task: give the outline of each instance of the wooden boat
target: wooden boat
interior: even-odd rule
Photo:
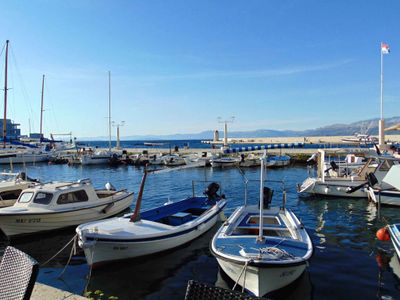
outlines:
[[[0,173],[0,175],[9,177],[7,179],[0,182],[0,208],[11,206],[15,203],[22,191],[31,186],[38,184],[38,181],[27,177],[25,172],[21,172],[19,173]]]
[[[220,213],[226,204],[226,199],[217,195],[218,185],[210,188],[207,197],[198,197],[194,196],[174,203],[169,202],[162,206],[139,213],[141,200],[146,176],[146,171],[142,182],[134,214],[122,217],[79,225],[76,230],[79,237],[79,246],[83,248],[88,265],[97,265],[102,263],[148,255],[174,248],[189,242],[198,237],[213,227],[219,218]]]
[[[271,190],[263,187],[264,178],[263,174],[264,160],[261,164],[260,206],[256,205],[245,205],[236,209],[214,236],[211,242],[211,252],[216,258],[221,268],[234,282],[253,294],[257,296],[261,296],[290,284],[300,276],[307,266],[307,262],[313,252],[312,243],[304,227],[299,221],[293,212],[284,207],[269,207],[269,203],[272,196]]]
[[[95,220],[103,219],[119,213],[128,208],[132,202],[133,198],[133,194],[125,190],[117,191],[111,188],[107,189],[95,190],[89,178],[75,182],[53,182],[36,185],[23,191],[14,206],[0,209],[0,228],[6,236],[11,237],[19,235],[52,230],[75,225]]]

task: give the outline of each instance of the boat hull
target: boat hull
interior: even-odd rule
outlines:
[[[14,237],[20,235],[46,231],[58,229],[71,226],[75,226],[87,222],[103,219],[117,214],[123,211],[129,207],[133,200],[133,194],[129,194],[126,196],[117,200],[99,202],[98,204],[88,207],[75,210],[64,211],[44,213],[2,214],[0,213],[0,228],[7,237]]]
[[[396,206],[400,206],[400,192],[398,191],[380,191],[370,188],[369,187],[368,194],[369,198],[376,204],[380,204],[385,205]]]
[[[180,225],[172,226],[147,219],[135,222],[130,222],[129,215],[122,218],[111,219],[106,222],[97,222],[81,225],[76,230],[79,237],[79,245],[84,251],[88,265],[97,265],[102,263],[138,257],[153,254],[174,248],[187,243],[197,238],[212,228],[220,218],[220,214],[226,204],[226,200],[220,200],[197,218]],[[151,210],[157,214],[158,208]],[[160,209],[168,209],[167,205]]]
[[[218,215],[216,215],[202,226],[189,232],[168,238],[151,240],[142,242],[134,242],[136,241],[129,242],[125,241],[101,242],[98,241],[88,246],[83,248],[87,261],[88,265],[97,265],[103,262],[108,262],[138,257],[157,253],[181,246],[197,238],[212,228],[216,223],[218,219]]]
[[[365,188],[361,188],[357,190],[352,193],[346,193],[349,189],[357,186],[363,183],[363,181],[341,181],[337,180],[327,181],[322,181],[312,178],[307,178],[299,188],[299,193],[305,193],[318,195],[339,197],[362,198],[367,198],[367,193]]]
[[[272,266],[260,267],[249,265],[246,267],[242,264],[240,264],[230,261],[225,260],[221,258],[217,258],[218,263],[222,269],[235,283],[238,282],[238,284],[256,296],[262,296],[268,293],[279,289],[290,284],[302,275],[306,267],[306,263],[290,266],[283,265],[279,266]],[[239,277],[242,272],[242,275]]]
[[[13,164],[34,163],[41,162],[45,162],[49,160],[49,155],[47,154],[18,154],[7,157],[0,157],[0,164],[8,164],[12,163]]]

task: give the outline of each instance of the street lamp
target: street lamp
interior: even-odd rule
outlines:
[[[228,142],[228,135],[227,137],[228,132],[227,127],[227,123],[233,123],[235,118],[236,117],[232,116],[230,118],[226,120],[222,120],[222,118],[220,117],[218,117],[218,122],[220,123],[224,123],[224,139],[223,146],[224,148],[228,148],[229,147]]]
[[[116,147],[117,149],[121,149],[120,144],[120,134],[119,127],[120,127],[124,126],[125,122],[126,121],[122,121],[119,123],[115,123],[117,122],[112,121],[112,126],[117,128],[117,142]]]

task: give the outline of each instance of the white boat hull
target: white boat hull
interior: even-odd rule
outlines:
[[[87,156],[81,156],[79,160],[81,165],[91,165],[108,164],[110,161],[110,156],[95,157]]]
[[[62,211],[58,211],[46,213],[29,213],[11,214],[9,215],[0,213],[0,228],[4,234],[10,237],[20,235],[52,230],[58,229],[71,226],[75,226],[83,223],[103,219],[115,215],[123,211],[129,207],[133,200],[133,194],[129,194],[129,195],[119,200],[118,200],[99,202],[98,204],[76,210]]]
[[[227,261],[217,257],[218,262],[223,271],[236,283],[238,280],[238,284],[255,295],[256,296],[262,296],[270,292],[281,288],[288,285],[300,277],[306,267],[306,263],[294,266],[268,267],[263,268],[252,266],[247,266],[245,271],[242,270],[245,268],[243,264],[239,264]],[[237,279],[241,273],[243,273],[239,280]]]
[[[371,188],[369,188],[368,193],[369,198],[376,204],[380,204],[387,205],[396,206],[400,206],[400,192],[398,191],[382,191],[380,192]]]
[[[10,164],[10,163],[14,164],[33,163],[40,162],[44,162],[48,161],[50,155],[46,154],[42,153],[43,154],[16,154],[15,156],[3,157],[0,156],[0,164]]]
[[[314,178],[307,178],[299,188],[299,193],[306,193],[319,195],[340,197],[363,198],[367,198],[367,193],[365,188],[361,188],[357,190],[352,193],[347,193],[348,190],[359,185],[363,183],[363,181],[337,180],[322,181]]]
[[[123,240],[110,242],[97,241],[92,243],[88,243],[83,247],[88,265],[95,265],[104,262],[133,258],[160,252],[177,247],[189,242],[203,234],[212,228],[216,223],[219,217],[219,213],[207,222],[201,225],[196,229],[192,230],[185,234],[182,234],[168,238],[161,238],[149,241],[139,242],[134,241],[128,242]],[[80,246],[83,244],[80,240]],[[168,232],[170,235],[172,232]]]

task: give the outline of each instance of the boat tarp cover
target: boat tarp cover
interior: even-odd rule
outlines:
[[[394,187],[398,190],[400,190],[400,165],[393,165],[387,173],[385,177],[383,179],[384,182],[389,184]]]

